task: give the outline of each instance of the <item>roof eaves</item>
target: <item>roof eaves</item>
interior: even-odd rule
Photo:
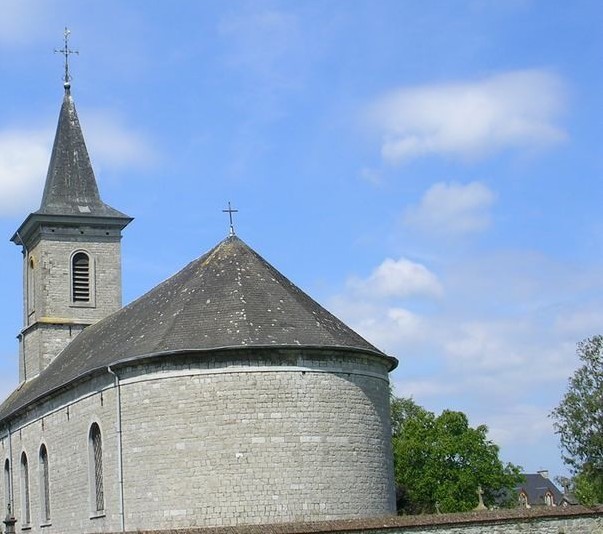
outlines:
[[[283,349],[288,350],[297,349],[332,350],[336,351],[362,353],[385,359],[390,363],[389,372],[395,369],[398,364],[398,360],[379,351],[370,349],[340,346],[298,345],[252,345],[236,347],[229,346],[199,349],[192,348],[141,354],[136,356],[121,359],[111,363],[96,367],[78,375],[65,382],[38,395],[26,402],[19,405],[15,408],[3,415],[0,414],[0,425],[20,414],[27,408],[41,401],[45,398],[56,394],[88,377],[94,376],[109,368],[120,367],[136,362],[164,357],[196,353],[243,351],[255,351],[265,349]],[[41,375],[35,378],[40,379]]]
[[[11,238],[10,241],[18,245],[24,245],[29,239],[34,230],[41,224],[45,222],[48,223],[69,226],[77,226],[83,224],[123,229],[134,219],[126,215],[120,216],[80,215],[64,215],[46,214],[35,212],[29,214],[25,220]]]

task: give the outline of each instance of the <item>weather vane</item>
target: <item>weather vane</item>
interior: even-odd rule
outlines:
[[[228,209],[223,209],[222,211],[229,214],[230,225],[229,236],[231,237],[235,235],[233,223],[233,219],[232,214],[238,212],[238,210],[236,209],[231,208],[231,204],[229,200],[228,205]]]
[[[70,49],[69,46],[69,42],[70,30],[65,26],[64,33],[64,47],[61,49],[55,49],[53,52],[63,54],[65,59],[65,64],[64,85],[67,90],[70,86],[71,77],[69,73],[69,55],[74,54],[78,54],[79,56],[79,51]]]

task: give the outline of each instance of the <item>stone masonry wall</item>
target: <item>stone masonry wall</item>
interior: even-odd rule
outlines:
[[[385,365],[340,355],[318,361],[300,356],[295,365],[274,359],[264,360],[256,355],[243,362],[234,357],[217,362],[189,362],[174,366],[150,364],[144,368],[126,370],[122,383],[123,419],[124,470],[127,528],[142,528],[203,526],[380,516],[390,514],[395,510],[389,419],[389,392]]]
[[[81,326],[74,331],[68,323],[92,324],[121,308],[121,286],[120,231],[112,229],[92,228],[83,226],[75,228],[41,227],[41,236],[24,257],[24,330],[20,381],[33,377],[51,361],[71,340],[81,330]],[[79,249],[88,252],[91,258],[91,280],[92,298],[90,303],[74,304],[71,300],[71,280],[70,265],[72,254]],[[65,324],[63,328],[56,328],[56,324]]]
[[[139,531],[135,534],[325,534],[329,533],[346,534],[603,534],[603,506],[593,509],[576,506],[567,508],[547,507],[527,510],[523,509],[505,510],[459,514],[389,517],[377,519],[367,519],[305,523],[294,523],[275,525],[245,525],[217,528],[196,528],[177,530],[159,530]]]
[[[10,458],[14,515],[17,519],[17,533],[25,527],[32,533],[82,534],[118,530],[120,525],[117,474],[117,436],[115,431],[116,409],[116,396],[110,375],[105,375],[80,385],[11,422],[10,435],[5,430],[0,436],[0,451],[3,471],[6,459]],[[90,471],[88,435],[92,422],[97,422],[102,430],[105,504],[106,515],[93,518],[92,507],[90,500]],[[41,444],[46,446],[48,455],[50,490],[50,521],[47,525],[42,518],[40,461],[39,456]],[[24,485],[22,476],[21,457],[23,452],[27,455],[29,475],[29,487],[31,518],[31,525],[24,525],[23,500]],[[2,503],[4,507],[2,517],[6,514],[6,484],[2,483]]]
[[[49,324],[37,323],[31,327],[27,334],[23,339],[21,348],[25,356],[22,363],[22,375],[21,380],[28,379],[36,376],[42,370],[49,365],[52,360],[85,328],[85,325],[79,324]]]
[[[200,355],[168,360],[159,359],[119,368],[123,441],[124,508],[126,529],[190,527],[386,516],[394,512],[393,469],[391,458],[387,362],[375,357],[335,352],[326,354],[276,351],[210,358]],[[23,510],[20,459],[23,451],[28,455],[31,513],[30,533],[71,534],[119,531],[121,526],[118,449],[118,391],[110,374],[106,372],[57,395],[14,420],[0,434],[0,452],[12,462],[13,510],[22,529]],[[98,518],[92,514],[88,433],[93,421],[102,429],[105,500],[105,514]],[[42,527],[39,449],[42,443],[47,447],[50,470],[51,522]]]

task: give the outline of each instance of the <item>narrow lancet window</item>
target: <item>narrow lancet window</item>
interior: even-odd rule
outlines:
[[[8,514],[13,511],[9,511],[9,507],[11,502],[11,486],[10,465],[10,461],[6,458],[4,466],[4,503],[5,513]]]
[[[48,453],[46,447],[43,443],[40,448],[39,458],[40,478],[41,515],[42,522],[47,524],[50,520],[50,494],[49,471]]]
[[[22,520],[24,525],[29,525],[31,522],[30,495],[29,480],[29,472],[27,456],[24,451],[21,456],[21,490],[22,512]]]
[[[104,497],[103,474],[102,441],[100,429],[97,423],[93,423],[90,429],[89,438],[91,473],[91,480],[92,502],[93,511],[98,513],[104,511]]]
[[[34,258],[30,257],[28,264],[27,273],[27,285],[26,289],[27,295],[27,300],[28,314],[34,311],[35,307],[35,265]]]
[[[90,258],[85,252],[77,252],[72,259],[72,301],[78,303],[85,303],[90,302],[91,296]]]

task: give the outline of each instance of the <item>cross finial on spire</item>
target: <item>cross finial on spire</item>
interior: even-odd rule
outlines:
[[[69,55],[74,54],[78,54],[79,56],[79,51],[70,49],[69,46],[69,40],[70,30],[65,26],[64,33],[64,47],[61,49],[55,49],[54,52],[63,54],[65,59],[65,63],[64,86],[66,90],[70,90],[70,83],[71,77],[69,73]]]
[[[228,205],[228,209],[223,209],[222,211],[229,214],[230,227],[229,232],[229,237],[231,237],[235,235],[235,233],[233,223],[233,219],[232,214],[238,212],[238,210],[236,209],[231,208],[231,204],[229,200]]]

